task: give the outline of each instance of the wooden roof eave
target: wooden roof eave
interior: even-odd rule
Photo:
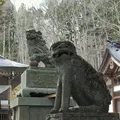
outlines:
[[[105,74],[109,66],[110,60],[110,58],[109,49],[106,49],[106,50],[103,57],[104,58],[102,62],[98,71],[104,74]]]
[[[103,60],[98,71],[104,74],[104,76],[106,76],[110,78],[111,79],[115,72],[116,73],[117,72],[120,65],[120,63],[115,59],[113,58],[115,57],[112,57],[108,48],[107,48],[104,54],[103,59]],[[115,67],[111,68],[110,65],[111,61],[113,61],[113,66]]]

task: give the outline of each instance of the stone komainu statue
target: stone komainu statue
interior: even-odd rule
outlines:
[[[45,40],[42,38],[42,33],[40,31],[36,32],[33,28],[32,30],[26,31],[26,35],[28,48],[28,53],[30,57],[31,62],[30,65],[33,66],[37,66],[40,61],[42,61],[45,65],[46,66],[51,66],[51,62],[50,62],[48,57],[49,53],[49,49],[47,48]],[[34,62],[36,61],[37,63]]]
[[[52,113],[54,113],[60,111],[67,111],[69,108],[70,96],[74,97],[73,98],[79,106],[83,107],[84,106],[92,107],[97,108],[95,111],[98,112],[108,112],[109,106],[109,105],[111,102],[111,96],[104,81],[102,73],[98,73],[90,64],[81,57],[76,54],[76,50],[74,45],[71,42],[67,41],[60,41],[58,42],[53,44],[50,49],[51,51],[51,57],[53,62],[59,73],[59,78],[57,86],[57,92],[54,107],[51,112]]]

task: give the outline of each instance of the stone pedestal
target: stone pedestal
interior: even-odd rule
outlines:
[[[37,94],[43,93],[41,94],[52,94],[56,92],[56,88],[58,77],[57,73],[55,68],[51,68],[45,67],[46,68],[40,67],[40,68],[37,67],[28,69],[22,74],[21,79],[21,93],[22,97],[27,97],[32,96],[29,94],[34,93],[35,95],[36,93],[36,97],[40,95],[37,95]]]
[[[120,120],[119,118],[119,114],[117,113],[107,113],[105,114],[101,113],[103,114],[91,113],[72,113],[74,112],[70,113],[71,112],[67,113],[64,113],[50,114],[46,117],[46,120]]]
[[[56,86],[58,78],[57,73],[55,68],[41,67],[38,68],[38,67],[34,68],[28,69],[21,75],[21,85],[22,89],[27,88],[56,88]]]
[[[19,97],[15,99],[11,102],[10,106],[12,110],[12,112],[13,120],[46,120],[47,113],[48,115],[50,111],[53,107],[54,101],[54,99],[41,98],[23,97]]]
[[[47,98],[30,97],[29,97],[19,97],[15,98],[12,102],[11,100],[10,106],[12,110],[12,115],[13,119],[11,120],[46,120],[46,117],[50,112],[53,107],[54,103],[54,98],[49,99]],[[70,106],[75,106],[75,102],[71,99],[70,104]]]
[[[11,101],[10,106],[13,112],[13,120],[46,120],[47,113],[48,115],[50,111],[53,107],[54,103],[54,98],[49,99],[44,97],[43,99],[43,95],[44,96],[56,93],[56,89],[55,89],[57,84],[58,76],[55,68],[51,68],[45,67],[46,68],[39,67],[41,68],[39,68],[37,67],[28,69],[22,74],[21,79],[21,91],[19,96],[23,96],[22,97],[18,97]]]

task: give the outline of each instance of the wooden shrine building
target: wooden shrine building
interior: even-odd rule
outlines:
[[[119,42],[115,42],[109,41],[109,43],[107,47],[104,55],[103,58],[102,64],[100,65],[99,72],[102,72],[103,73],[105,77],[106,83],[108,87],[111,91],[112,99],[111,103],[113,113],[114,112],[120,112],[120,44]]]
[[[0,56],[0,120],[2,119],[3,120],[8,120],[8,118],[11,119],[10,116],[11,118],[10,105],[10,101],[12,90],[13,89],[20,84],[21,80],[20,81],[21,77],[20,77],[23,72],[28,68],[28,65],[23,64],[13,61],[12,61],[8,59],[3,58],[5,57]]]

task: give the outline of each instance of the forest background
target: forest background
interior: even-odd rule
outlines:
[[[33,29],[33,28],[37,31],[42,31],[43,38],[46,42],[48,49],[51,44],[57,41],[62,40],[68,40],[72,42],[76,46],[78,55],[82,56],[85,59],[92,64],[95,69],[98,69],[101,63],[103,56],[107,44],[106,40],[110,39],[115,41],[119,41],[120,37],[120,0],[44,0],[44,3],[39,5],[39,8],[35,8],[34,6],[27,8],[23,2],[17,11],[15,7],[10,0],[0,0],[0,55],[12,60],[23,63],[29,64],[29,59],[27,43],[26,36],[26,30]]]

